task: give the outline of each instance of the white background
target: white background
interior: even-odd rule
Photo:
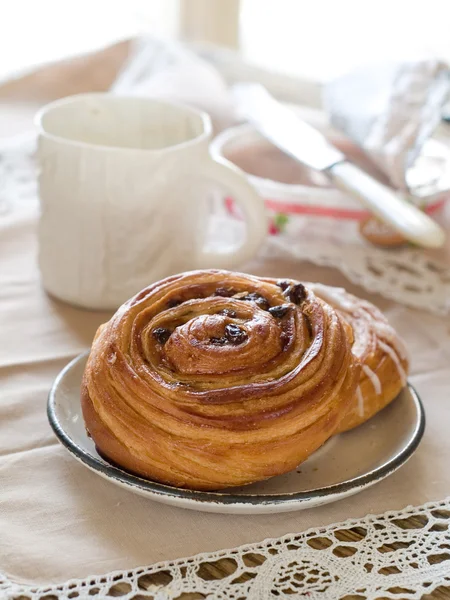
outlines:
[[[242,50],[245,57],[255,63],[286,73],[324,80],[362,62],[421,53],[431,54],[450,59],[450,0],[331,0],[241,0],[242,7],[240,25]],[[175,37],[179,31],[178,12],[179,0],[0,0],[0,77],[37,64],[95,48],[130,35],[147,32],[162,36]]]

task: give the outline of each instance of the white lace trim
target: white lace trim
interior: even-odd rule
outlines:
[[[438,315],[446,315],[450,313],[450,268],[440,262],[430,259],[425,252],[416,249],[408,248],[394,250],[385,250],[358,243],[342,243],[328,242],[321,237],[305,236],[298,235],[285,238],[281,236],[272,236],[267,245],[266,252],[268,256],[291,256],[320,265],[337,268],[352,282],[364,288],[369,292],[376,293],[410,307],[428,311]],[[337,227],[341,232],[347,225],[339,223]]]
[[[148,567],[116,572],[46,587],[32,587],[15,584],[0,575],[0,597],[11,599],[19,596],[24,600],[36,600],[46,598],[90,600],[120,596],[124,600],[151,598],[155,600],[173,600],[185,594],[196,594],[194,598],[208,598],[218,600],[271,600],[306,596],[310,600],[338,600],[355,593],[362,600],[374,600],[380,597],[407,600],[417,599],[441,585],[450,587],[450,498],[443,501],[386,513],[376,516],[372,515],[332,525],[236,548],[158,564]]]

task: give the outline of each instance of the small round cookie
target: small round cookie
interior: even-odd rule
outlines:
[[[360,234],[368,241],[374,245],[385,248],[392,248],[402,246],[408,243],[407,242],[406,238],[386,224],[382,222],[372,215],[360,223],[359,228]]]

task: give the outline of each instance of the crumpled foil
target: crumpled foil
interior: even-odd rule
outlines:
[[[374,64],[356,69],[326,84],[324,88],[323,101],[332,125],[365,150],[368,155],[388,177],[395,188],[411,192],[412,188],[429,183],[429,179],[439,179],[439,170],[448,170],[448,154],[443,146],[441,161],[436,154],[436,144],[432,148],[435,161],[418,160],[428,152],[430,137],[441,119],[442,110],[448,97],[450,88],[449,67],[441,61],[429,59],[406,62],[397,62]]]

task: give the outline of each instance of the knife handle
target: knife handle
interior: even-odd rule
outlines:
[[[358,198],[374,215],[400,233],[409,240],[423,247],[435,248],[444,245],[446,236],[444,230],[433,220],[409,202],[399,194],[382,184],[350,162],[344,161],[332,166],[326,170],[335,186],[345,192]]]

